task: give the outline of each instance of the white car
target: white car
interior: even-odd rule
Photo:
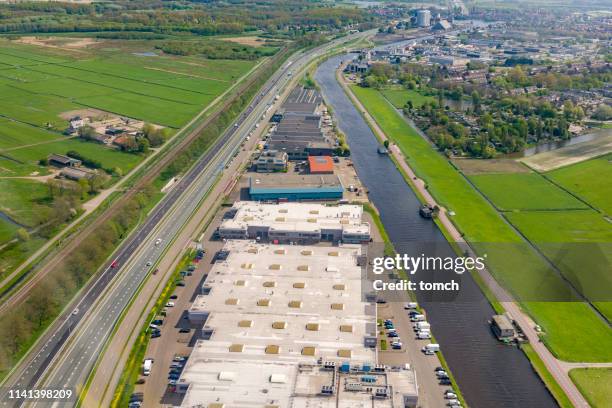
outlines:
[[[149,260],[146,264],[146,266],[151,266],[152,264],[151,260],[150,262]]]
[[[157,246],[163,241],[161,240],[163,239],[159,238],[155,241],[155,245]]]
[[[175,305],[175,303],[170,301],[171,302],[167,302],[166,307],[174,307]]]
[[[72,315],[77,315],[79,313],[79,309],[77,308],[75,308],[72,313]]]

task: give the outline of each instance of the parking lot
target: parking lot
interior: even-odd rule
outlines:
[[[198,334],[199,328],[191,326],[186,318],[187,312],[210,268],[214,254],[223,247],[223,242],[210,240],[224,213],[228,209],[221,207],[205,232],[201,243],[205,251],[204,257],[199,262],[194,263],[195,269],[190,276],[186,275],[183,279],[185,286],[177,286],[173,293],[177,298],[169,300],[175,305],[166,309],[166,316],[157,316],[164,321],[159,327],[160,337],[151,338],[145,356],[154,360],[150,375],[145,376],[141,374],[140,378],[145,380],[144,384],[137,384],[134,393],[142,393],[143,407],[180,405],[181,395],[172,392],[172,388],[169,384],[169,377],[172,373],[177,379],[181,368],[178,361],[174,361],[176,356],[189,356]],[[170,367],[174,363],[174,367]]]
[[[408,314],[409,311],[404,309],[404,303],[398,302],[390,302],[385,304],[378,304],[377,313],[379,321],[391,320],[398,337],[394,338],[388,337],[388,330],[383,326],[378,327],[380,346],[380,339],[386,339],[389,349],[379,351],[379,363],[391,366],[398,366],[402,367],[406,364],[410,364],[416,371],[419,388],[419,407],[445,407],[451,399],[446,399],[443,391],[452,389],[452,386],[440,385],[435,371],[441,364],[437,354],[427,355],[422,352],[422,348],[431,343],[431,339],[417,340],[413,325]],[[402,346],[400,350],[395,350],[390,347],[391,339],[401,339]]]

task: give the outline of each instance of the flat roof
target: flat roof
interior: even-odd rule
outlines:
[[[351,233],[370,233],[370,225],[362,220],[363,214],[363,206],[355,205],[326,205],[319,203],[283,203],[273,204],[248,201],[240,201],[233,204],[232,210],[235,212],[232,218],[224,219],[221,224],[220,229],[240,229],[244,230],[250,227],[268,227],[275,230],[309,230],[313,231],[320,230],[341,230]]]
[[[250,181],[250,187],[257,190],[264,189],[280,189],[295,188],[300,189],[318,187],[342,187],[340,180],[337,175],[329,174],[321,174],[317,175],[289,173],[277,174],[271,173],[273,174],[259,174],[256,176],[249,177]]]
[[[333,171],[334,167],[332,158],[329,156],[309,156],[308,159],[310,171],[314,173],[324,172],[328,173]]]

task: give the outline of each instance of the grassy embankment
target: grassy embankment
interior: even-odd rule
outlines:
[[[497,278],[519,298],[523,300],[522,305],[547,332],[543,339],[552,351],[560,358],[572,361],[612,361],[612,334],[608,326],[583,302],[549,302],[536,300],[570,296],[567,285],[542,259],[536,252],[523,242],[520,236],[510,227],[493,206],[489,204],[445,158],[439,154],[413,129],[400,116],[378,91],[354,86],[353,90],[390,139],[398,145],[417,174],[426,181],[428,188],[440,204],[454,213],[452,219],[467,240],[481,253],[487,253],[490,268]]]

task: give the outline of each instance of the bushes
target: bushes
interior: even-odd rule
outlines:
[[[210,59],[230,59],[255,60],[261,57],[274,55],[278,49],[267,47],[258,48],[221,40],[206,40],[202,41],[167,41],[155,46],[165,53],[169,54],[185,56],[190,55],[198,55]]]

